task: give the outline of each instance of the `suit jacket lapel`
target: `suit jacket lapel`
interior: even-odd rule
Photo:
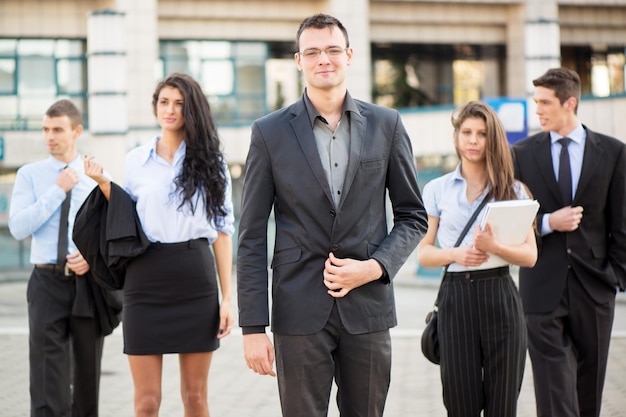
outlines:
[[[559,189],[555,173],[554,173],[551,149],[551,142],[549,133],[544,133],[537,138],[537,145],[533,147],[534,152],[534,156],[537,162],[537,165],[542,176],[543,176],[548,187],[553,194],[556,200],[562,203],[562,198]]]
[[[350,144],[348,165],[344,182],[344,188],[339,207],[343,204],[344,200],[349,193],[352,184],[360,166],[362,152],[365,141],[365,138],[367,119],[360,114],[354,112],[350,112]]]
[[[590,183],[593,176],[593,173],[596,169],[602,158],[603,150],[599,143],[598,137],[591,131],[585,127],[587,135],[586,136],[585,147],[583,157],[581,173],[577,188],[575,193],[574,200],[581,194]]]
[[[290,122],[303,153],[309,165],[311,170],[331,204],[334,204],[329,184],[320,159],[319,153],[313,132],[311,128],[310,123],[303,100],[302,98],[293,109],[294,118]]]

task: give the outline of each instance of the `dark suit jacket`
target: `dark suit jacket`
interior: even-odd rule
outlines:
[[[349,162],[340,203],[335,207],[304,103],[303,99],[258,120],[253,124],[250,148],[246,164],[239,232],[239,243],[237,264],[239,323],[242,327],[269,325],[267,263],[268,259],[267,234],[268,216],[273,208],[276,225],[276,234],[272,270],[272,331],[279,334],[311,334],[321,330],[327,321],[334,303],[323,282],[324,263],[331,251],[338,257],[362,260],[374,258],[382,265],[388,278],[392,278],[414,249],[427,229],[426,215],[418,187],[410,140],[397,111],[354,100],[359,111],[351,113]],[[353,290],[347,296],[336,301],[345,328],[351,333],[363,333],[384,330],[396,325],[396,319],[393,289],[389,279],[381,279]],[[394,227],[388,232],[386,213],[386,190],[393,205]],[[345,100],[352,100],[348,93]]]
[[[525,311],[529,313],[547,313],[556,308],[565,288],[569,265],[591,297],[598,303],[603,303],[615,296],[616,288],[624,289],[626,285],[626,146],[617,139],[593,132],[585,127],[587,133],[580,180],[571,206],[582,206],[584,210],[582,220],[577,230],[567,233],[557,232],[537,237],[539,256],[534,268],[520,268],[520,289]],[[539,231],[543,214],[553,212],[563,207],[552,163],[549,132],[542,132],[518,142],[512,148],[515,165],[515,177],[527,185],[540,204],[537,221]]]

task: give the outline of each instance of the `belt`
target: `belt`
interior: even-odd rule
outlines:
[[[507,266],[495,268],[480,270],[471,270],[456,272],[447,272],[446,274],[449,278],[469,280],[478,279],[492,278],[505,277],[510,275],[509,267]]]
[[[36,264],[33,266],[37,269],[42,269],[49,270],[55,273],[60,274],[61,274],[67,277],[71,277],[75,276],[75,273],[66,266],[68,265],[46,264]]]

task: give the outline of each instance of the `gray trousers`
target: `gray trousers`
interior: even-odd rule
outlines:
[[[304,336],[274,335],[277,372],[282,414],[286,417],[324,417],[328,415],[329,400],[333,377],[337,386],[337,403],[341,417],[382,417],[390,382],[391,362],[391,342],[389,330],[378,332],[354,335],[347,332],[343,327],[335,306],[327,323],[319,333]]]

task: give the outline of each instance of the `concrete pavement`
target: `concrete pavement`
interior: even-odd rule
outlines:
[[[446,415],[442,401],[438,366],[432,365],[420,354],[419,339],[425,313],[431,307],[437,287],[432,281],[417,279],[409,266],[396,279],[396,286],[399,326],[392,330],[393,356],[392,381],[385,414],[389,417],[442,417]],[[243,359],[241,333],[237,330],[223,341],[221,347],[214,356],[209,378],[209,401],[212,417],[280,417],[280,409],[275,378],[259,376],[248,370]],[[28,337],[25,299],[26,283],[24,279],[0,281],[0,417],[27,417],[29,410],[28,379]],[[126,357],[122,352],[121,328],[106,338],[102,369],[100,417],[132,416],[133,388]],[[614,332],[604,395],[602,417],[623,416],[626,409],[626,332],[622,331],[626,306],[622,304],[619,310],[619,329]],[[164,359],[162,416],[183,416],[179,392],[179,378],[177,356],[169,355]],[[535,416],[531,366],[528,360],[519,406],[519,417]],[[338,417],[333,394],[329,416]]]

